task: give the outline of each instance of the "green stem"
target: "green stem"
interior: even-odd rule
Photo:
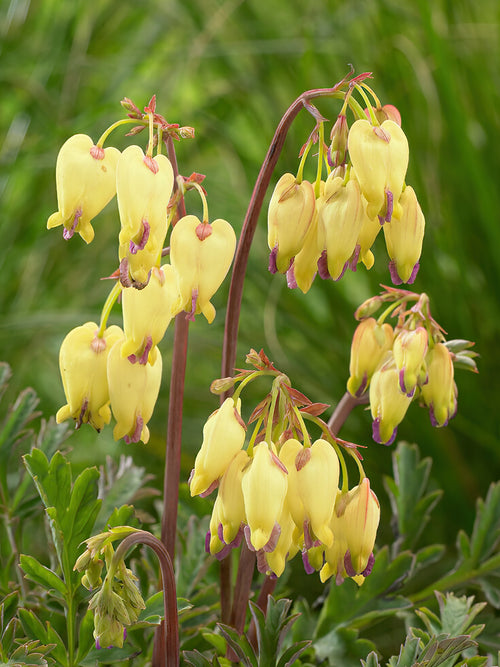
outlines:
[[[380,124],[376,116],[372,105],[369,99],[361,86],[361,85],[356,84],[355,87],[362,97],[364,101],[367,106],[368,112],[369,112],[371,121],[373,126],[379,126]]]
[[[112,131],[123,125],[133,123],[137,125],[142,125],[146,126],[146,122],[138,119],[132,119],[128,118],[126,119],[122,119],[112,124],[101,136],[96,144],[97,147],[102,148],[105,141]]]
[[[104,304],[102,309],[99,329],[97,335],[99,338],[103,338],[107,323],[108,319],[113,306],[122,290],[121,282],[117,281],[110,292]]]
[[[296,182],[299,184],[303,181],[303,172],[306,160],[311,148],[313,144],[312,138],[306,145],[302,154],[301,158],[297,172],[296,178]]]
[[[408,597],[414,605],[418,605],[428,598],[433,596],[434,591],[444,591],[461,585],[485,575],[500,568],[500,554],[497,554],[475,569],[467,569],[463,567],[443,577],[426,588]]]
[[[316,198],[319,198],[320,194],[320,190],[322,173],[324,150],[324,124],[325,123],[321,122],[318,129],[319,133],[318,143],[319,145],[318,162],[316,178],[314,189]]]

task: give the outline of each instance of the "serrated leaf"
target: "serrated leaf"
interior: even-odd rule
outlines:
[[[194,650],[195,651],[183,651],[183,657],[185,663],[194,667],[211,667],[220,664],[216,656],[211,660],[210,660],[198,651]]]
[[[388,477],[384,478],[384,483],[390,499],[392,510],[397,522],[397,532],[398,538],[394,546],[395,552],[414,548],[428,520],[431,511],[441,497],[442,492],[438,490],[424,496],[432,464],[431,458],[420,459],[420,454],[417,446],[401,441],[393,455],[393,470],[394,480]]]
[[[217,633],[213,632],[202,631],[201,633],[204,639],[215,648],[218,654],[224,655],[226,651],[226,641],[223,636]]]
[[[48,591],[52,590],[57,592],[64,598],[67,592],[67,589],[65,584],[56,573],[40,563],[36,558],[22,554],[20,557],[20,565],[27,577],[32,581],[40,585]]]
[[[51,651],[51,656],[58,660],[62,665],[66,664],[67,660],[68,653],[67,648],[64,643],[62,639],[55,629],[51,625],[49,622],[46,622],[47,630],[47,643],[54,644],[54,648]]]
[[[0,606],[0,617],[1,623],[0,632],[3,632],[3,630],[14,616],[17,610],[19,602],[19,593],[16,591],[10,593],[4,597]]]
[[[24,631],[27,637],[32,640],[38,640],[43,644],[47,644],[47,633],[45,628],[41,621],[37,618],[33,612],[24,608],[19,608],[18,613]]]
[[[12,618],[8,623],[3,631],[1,635],[1,648],[4,654],[10,653],[12,647],[16,632],[17,627],[19,622],[17,618]]]
[[[377,655],[373,650],[367,657],[366,661],[362,660],[361,662],[363,666],[364,667],[380,667],[380,664]]]
[[[401,646],[399,656],[389,658],[388,667],[412,667],[418,655],[420,648],[420,640],[416,637],[407,637],[403,646]]]

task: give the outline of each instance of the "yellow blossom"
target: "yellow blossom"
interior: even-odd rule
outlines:
[[[355,330],[351,346],[350,367],[350,376],[347,383],[347,389],[351,395],[358,397],[362,395],[369,385],[371,377],[380,363],[392,346],[393,338],[393,330],[390,324],[386,323],[379,325],[375,319],[371,317],[362,320]]]
[[[114,147],[103,148],[97,147],[89,136],[82,134],[76,134],[68,139],[60,149],[56,164],[56,179],[58,211],[50,216],[47,222],[47,229],[64,225],[63,235],[65,239],[71,238],[75,232],[80,234],[86,243],[90,243],[94,237],[94,231],[90,222],[107,204],[116,193],[116,166],[121,153]]]
[[[59,358],[60,368],[67,404],[60,408],[55,418],[58,423],[72,417],[76,422],[77,429],[82,423],[89,423],[98,431],[110,421],[109,394],[107,376],[107,362],[109,353],[115,342],[121,338],[122,332],[118,326],[107,327],[102,337],[97,336],[99,328],[94,322],[89,322],[68,332],[61,346]]]
[[[374,421],[372,425],[373,437],[376,442],[388,445],[392,443],[396,436],[397,427],[404,417],[412,399],[401,391],[399,384],[399,373],[391,353],[386,362],[376,370],[372,377],[369,390],[371,414]]]

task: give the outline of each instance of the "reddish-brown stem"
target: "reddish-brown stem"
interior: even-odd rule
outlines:
[[[162,584],[164,599],[164,616],[160,628],[161,641],[155,643],[152,663],[152,667],[179,667],[179,640],[177,603],[175,579],[172,561],[166,548],[163,543],[150,533],[146,531],[138,531],[126,537],[119,545],[114,555],[115,560],[122,560],[130,548],[138,544],[143,544],[151,548],[156,554],[159,560],[162,577]]]
[[[167,549],[172,559],[174,558],[176,533],[180,471],[182,431],[183,402],[187,352],[189,322],[186,318],[185,313],[181,312],[175,317],[175,326],[171,373],[166,446],[166,455],[163,494],[164,505],[163,509],[161,538]],[[167,140],[167,151],[176,179],[179,172],[172,138],[169,136]],[[185,216],[185,206],[183,197],[181,197],[177,206],[179,217]]]
[[[221,377],[227,377],[232,374],[236,359],[237,341],[243,287],[249,253],[264,198],[291,124],[303,107],[307,108],[310,99],[333,96],[347,82],[345,78],[332,88],[308,90],[295,100],[285,113],[276,130],[257,178],[244,221],[235,256],[227,305],[223,348]],[[239,571],[235,590],[233,606],[230,617],[234,628],[243,628],[252,578],[254,562],[253,558],[250,576],[246,573],[241,578],[241,585]],[[224,619],[229,617],[228,603],[231,599],[229,567],[229,557],[221,565],[221,614]],[[243,545],[239,568],[240,571],[243,563],[248,567],[248,559],[243,557],[247,546]],[[221,397],[221,402],[228,396],[226,394]],[[237,616],[239,625],[234,624]]]
[[[237,576],[234,592],[234,601],[231,614],[230,623],[241,635],[244,628],[250,589],[253,576],[255,561],[255,553],[249,549],[243,540],[241,548],[240,558]]]
[[[328,422],[328,426],[333,435],[337,436],[340,430],[353,408],[359,405],[367,404],[369,401],[368,393],[359,398],[354,397],[347,391],[337,405],[333,413]]]
[[[181,312],[175,317],[175,325],[170,387],[167,430],[163,495],[163,506],[161,539],[172,561],[175,551],[181,455],[183,402],[187,352],[189,321],[185,318],[185,313]],[[153,657],[161,655],[161,648],[165,643],[165,629],[163,623],[155,633]],[[176,180],[178,173],[177,162],[172,137],[167,138],[167,150]],[[180,197],[177,206],[178,214],[180,218],[185,215],[184,197]]]

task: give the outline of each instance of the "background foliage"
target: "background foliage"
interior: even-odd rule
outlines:
[[[40,408],[47,417],[59,408],[64,398],[58,372],[58,346],[69,328],[98,317],[110,284],[99,280],[116,269],[118,217],[113,203],[96,222],[96,241],[88,248],[77,238],[65,244],[59,230],[45,230],[46,219],[56,208],[54,169],[58,149],[69,135],[82,131],[96,138],[120,113],[119,100],[128,95],[141,107],[156,92],[159,110],[170,121],[196,127],[196,140],[182,142],[178,155],[181,171],[205,173],[211,217],[225,217],[239,230],[260,164],[281,114],[304,89],[333,85],[353,64],[357,72],[374,71],[374,86],[382,101],[399,107],[411,150],[407,181],[415,187],[427,220],[422,264],[414,289],[430,294],[433,313],[452,338],[468,338],[478,342],[480,376],[458,372],[459,413],[446,429],[432,429],[427,412],[413,405],[399,430],[400,438],[419,443],[421,453],[434,459],[431,482],[446,491],[427,529],[439,543],[452,544],[459,528],[472,529],[475,498],[485,497],[490,483],[499,478],[500,458],[498,417],[500,357],[496,348],[499,326],[498,291],[500,280],[499,174],[500,7],[495,0],[413,0],[403,3],[392,0],[272,0],[101,0],[98,4],[80,0],[3,0],[0,6],[0,273],[0,349],[13,370],[13,392],[31,384],[40,396]],[[262,348],[310,399],[335,404],[345,391],[354,308],[389,280],[384,244],[377,244],[375,269],[347,274],[338,284],[316,282],[307,296],[287,289],[283,280],[268,273],[264,214],[251,254],[240,329],[239,365],[249,347]],[[223,289],[214,300],[218,313],[212,327],[199,320],[191,328],[185,420],[185,479],[199,443],[202,424],[218,402],[208,391],[209,382],[219,375],[225,296]],[[163,455],[171,331],[164,342],[164,383],[152,425],[151,444],[126,448],[137,464],[158,475]],[[382,496],[382,475],[390,472],[390,452],[371,441],[370,416],[361,410],[351,416],[340,436],[368,445],[365,464],[374,489]],[[85,428],[71,440],[76,465],[101,463],[108,452],[116,458],[126,445],[113,443],[110,428],[98,437]],[[298,151],[313,126],[304,112],[293,127],[275,176],[296,168]],[[338,111],[334,102],[321,102],[321,112],[332,120]],[[390,536],[388,502],[385,523],[383,538]],[[127,144],[115,133],[119,147]]]

